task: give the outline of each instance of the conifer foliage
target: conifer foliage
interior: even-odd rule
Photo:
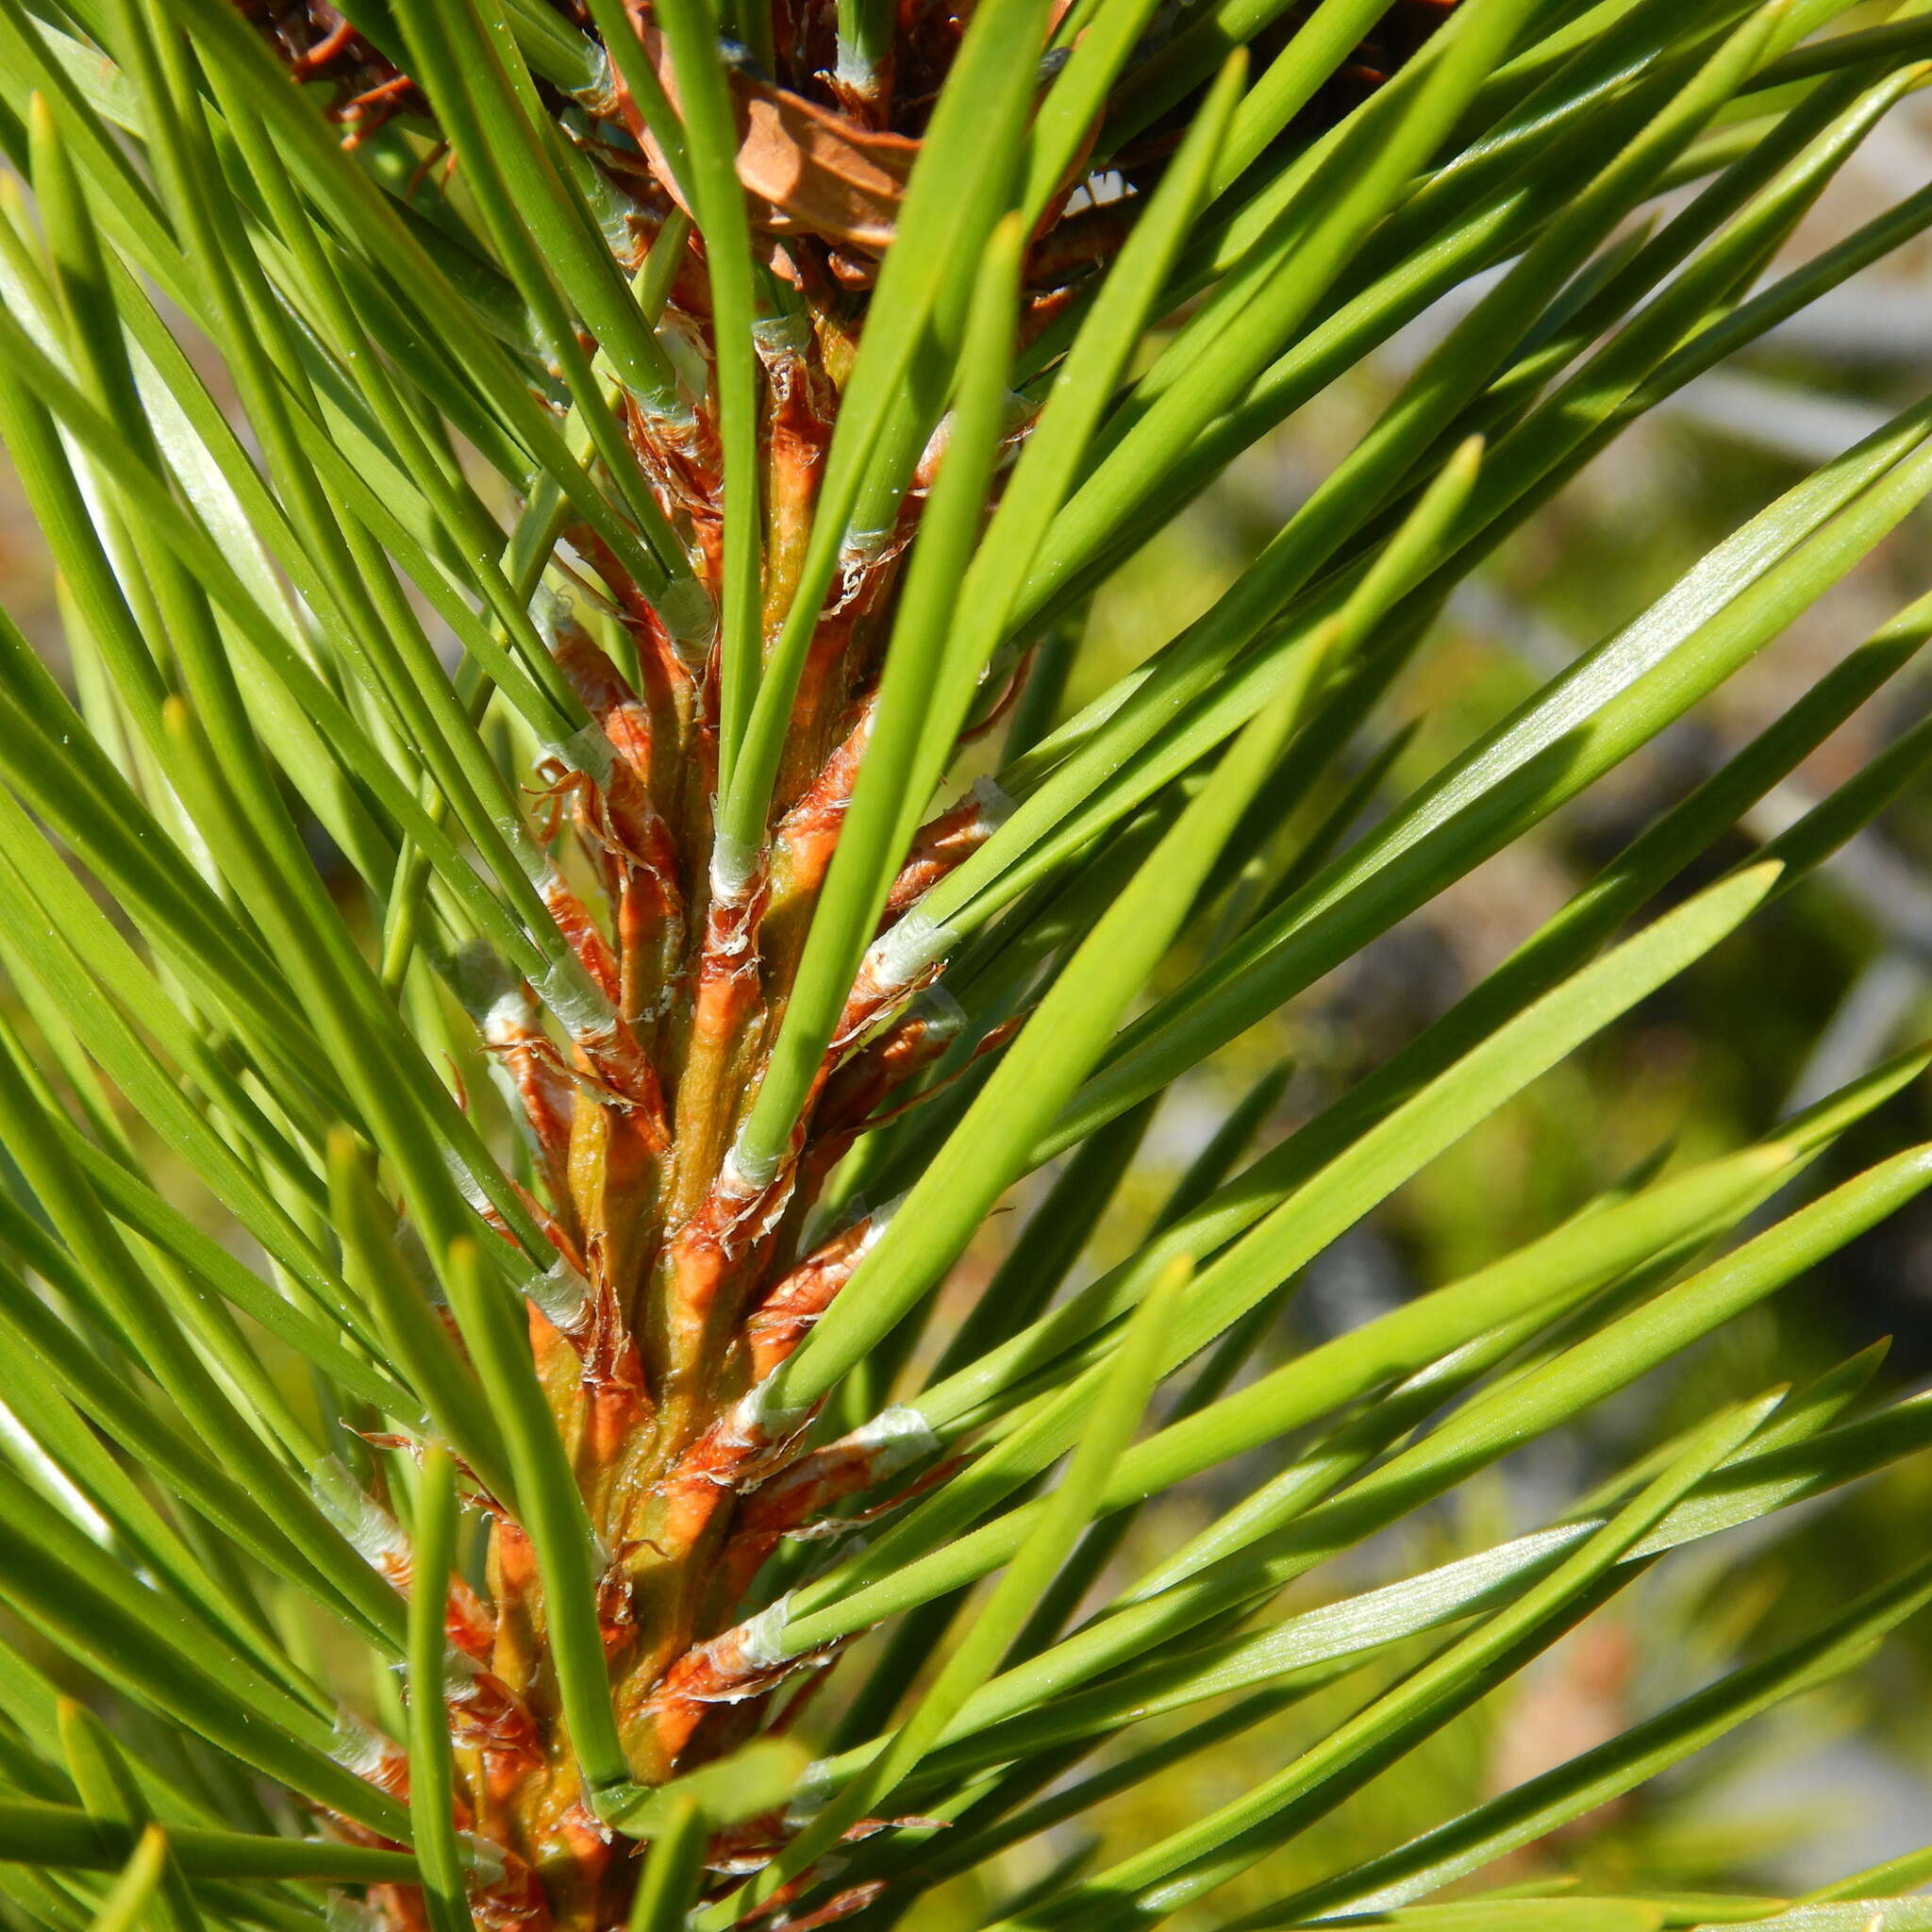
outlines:
[[[1900,609],[1398,1053],[1323,1109],[1288,1117],[1273,1073],[1230,1115],[1124,1260],[1081,1272],[1166,1091],[1685,717],[1878,545],[1932,490],[1932,399],[1801,479],[1424,783],[1393,791],[1387,707],[1454,590],[1639,415],[1932,225],[1932,188],[1903,194],[1820,254],[1786,244],[1833,175],[1932,72],[1927,0],[0,0],[0,434],[60,576],[58,650],[0,624],[0,1918],[56,1931],[379,1923],[402,1932],[919,1925],[976,1872],[988,1931],[1333,1922],[1620,1931],[1701,1921],[1682,1899],[1500,1896],[1471,1875],[1867,1657],[1932,1597],[1925,1562],[1575,1759],[1246,1917],[1215,1916],[1217,1889],[1294,1842],[1675,1549],[1840,1489],[1932,1443],[1932,1398],[1869,1401],[1870,1357],[1709,1414],[1539,1529],[1365,1590],[1337,1559],[1680,1355],[1882,1221],[1932,1180],[1932,1148],[1848,1164],[1834,1149],[1932,1058],[1907,1053],[1729,1152],[1630,1174],[1524,1245],[1323,1341],[1281,1342],[1306,1265],[1502,1105],[1794,889],[1924,774],[1927,722],[1729,872],[1749,809],[1915,658],[1932,601]],[[1450,294],[1463,306],[1369,425],[1202,614],[1084,704],[1067,700],[1091,593],[1241,456]],[[1148,1842],[1003,1891],[1006,1853],[1237,1740],[1279,1737],[1259,1782]],[[1808,1927],[1926,1924],[1921,1858],[1803,1902],[1723,1900],[1724,1921]],[[1145,1567],[1147,1506],[1251,1451],[1274,1474]],[[1057,1178],[976,1296],[955,1269],[1012,1189],[1052,1161]],[[1293,1707],[1341,1691],[1347,1715],[1310,1740]]]

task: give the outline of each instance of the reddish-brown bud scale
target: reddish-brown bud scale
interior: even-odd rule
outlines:
[[[941,880],[982,845],[992,829],[980,798],[971,795],[923,825],[889,892],[882,917],[881,929],[904,915]]]
[[[790,1356],[848,1280],[874,1229],[870,1217],[834,1239],[780,1281],[751,1315],[744,1327],[754,1383],[761,1381]]]

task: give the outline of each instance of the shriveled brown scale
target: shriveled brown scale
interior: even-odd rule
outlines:
[[[848,1278],[867,1244],[876,1236],[877,1217],[865,1216],[812,1254],[778,1281],[746,1319],[744,1336],[753,1383],[761,1381],[790,1355]]]
[[[419,88],[354,26],[351,13],[326,0],[234,0],[240,10],[272,39],[297,80],[326,83],[332,90],[327,115],[344,126],[344,144],[353,146],[375,135],[397,115],[421,116],[427,110]]]
[[[1087,277],[1116,252],[1131,229],[1136,209],[1131,200],[1125,197],[1096,205],[1091,204],[1060,219],[1041,237],[1029,257],[1029,285],[1043,297]]]

